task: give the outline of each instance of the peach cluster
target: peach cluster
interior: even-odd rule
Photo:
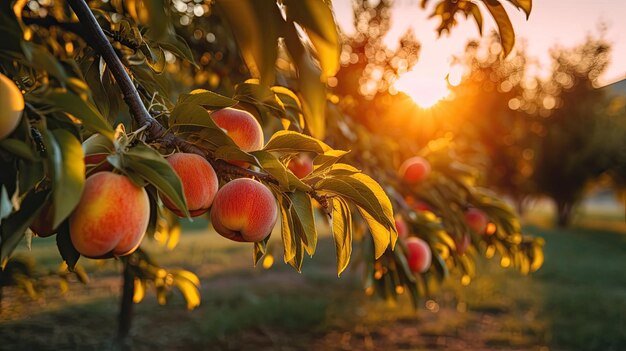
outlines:
[[[137,249],[147,229],[150,216],[150,203],[146,190],[132,182],[127,176],[115,173],[111,165],[106,162],[106,158],[113,150],[113,145],[96,135],[82,143],[86,154],[85,163],[89,165],[85,185],[79,203],[68,219],[70,238],[74,246],[81,255],[92,258],[101,258],[128,255]],[[190,216],[197,217],[211,210],[212,225],[219,234],[234,241],[247,242],[261,241],[269,235],[277,220],[278,208],[273,193],[260,182],[246,178],[232,180],[219,188],[219,180],[211,164],[203,156],[187,153],[174,153],[166,159],[181,182],[183,193]],[[263,145],[263,132],[255,118],[247,112],[234,109],[225,109],[213,112],[212,117],[243,150],[250,151],[261,149]],[[52,207],[47,203],[31,225],[31,229],[40,236],[53,235],[52,220]],[[160,197],[166,207],[179,216],[184,212],[168,197],[161,193]]]

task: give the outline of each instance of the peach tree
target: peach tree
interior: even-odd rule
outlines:
[[[437,139],[419,151],[407,140],[393,140],[355,122],[353,98],[331,92],[326,82],[340,70],[341,43],[329,2],[320,0],[208,1],[163,0],[57,1],[17,0],[0,3],[0,28],[5,37],[0,42],[0,128],[0,258],[3,268],[12,267],[12,253],[22,241],[35,246],[39,236],[55,235],[59,252],[68,269],[85,280],[78,258],[117,259],[124,263],[120,335],[128,333],[133,302],[141,301],[148,285],[155,287],[158,303],[165,303],[175,287],[182,292],[191,310],[200,303],[199,278],[187,270],[162,268],[140,245],[145,235],[174,247],[180,232],[178,217],[209,216],[216,232],[232,240],[252,243],[254,264],[264,256],[274,223],[279,221],[284,261],[300,272],[305,254],[314,255],[318,238],[317,210],[329,221],[336,247],[338,275],[348,267],[354,244],[362,245],[366,272],[365,291],[392,298],[408,290],[415,304],[452,273],[468,284],[475,272],[475,258],[500,254],[502,266],[515,266],[524,274],[539,268],[542,261],[541,241],[523,235],[515,214],[496,196],[477,186],[477,172],[458,161],[450,144]],[[442,18],[442,30],[451,28],[458,13],[473,17],[482,26],[481,10],[471,1],[441,1],[436,5],[434,14]],[[498,24],[505,53],[512,49],[514,35],[504,7],[496,0],[483,2]],[[529,14],[531,1],[508,1]]]

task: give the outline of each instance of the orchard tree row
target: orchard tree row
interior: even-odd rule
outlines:
[[[19,244],[37,245],[37,238],[55,235],[59,252],[68,269],[82,275],[78,259],[120,259],[124,264],[120,335],[128,333],[132,302],[140,302],[148,285],[155,287],[158,301],[164,303],[175,287],[181,291],[191,309],[200,303],[198,276],[186,270],[161,268],[140,245],[151,238],[174,243],[180,218],[208,216],[215,231],[227,239],[251,244],[255,263],[264,256],[275,222],[279,223],[285,262],[300,272],[304,255],[314,255],[318,238],[315,210],[330,224],[336,248],[338,275],[348,267],[354,245],[362,245],[366,272],[365,292],[392,298],[407,291],[416,305],[443,280],[453,275],[468,285],[476,273],[475,260],[480,256],[498,256],[503,267],[514,267],[524,274],[537,270],[543,262],[542,241],[523,235],[516,214],[495,195],[477,185],[477,170],[460,162],[450,142],[434,139],[426,148],[408,147],[358,122],[359,92],[342,90],[341,41],[329,3],[321,0],[243,1],[194,2],[181,0],[41,1],[4,1],[0,6],[0,29],[5,37],[0,43],[0,168],[0,255],[5,277],[12,263],[11,255]],[[444,0],[435,5],[434,14],[442,19],[441,31],[452,29],[458,15],[472,16],[482,28],[482,12],[473,2]],[[497,1],[484,1],[487,10],[496,20],[505,54],[513,48],[514,34],[504,7]],[[366,52],[380,48],[380,38],[362,38],[366,50],[356,54],[356,64],[366,62]],[[363,0],[354,4],[357,16],[368,5],[372,11],[383,11],[391,2],[373,7]],[[529,15],[531,1],[508,1]]]

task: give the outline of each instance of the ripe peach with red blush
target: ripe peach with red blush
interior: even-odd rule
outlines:
[[[198,216],[208,211],[218,190],[219,182],[216,174],[210,163],[204,158],[196,154],[186,153],[175,153],[166,159],[181,180],[186,201],[189,212],[192,217]],[[173,202],[162,194],[161,197],[166,207],[179,216],[184,216],[183,212],[175,206]]]
[[[488,224],[488,220],[486,214],[481,210],[477,208],[471,208],[466,211],[464,215],[465,221],[468,226],[471,230],[477,234],[484,234]]]
[[[80,200],[76,208],[69,218],[69,228],[71,241],[79,253],[84,256],[94,258],[105,257],[111,254],[116,255],[126,255],[132,253],[139,245],[147,229],[150,213],[149,199],[145,189],[134,184],[130,179],[125,176],[109,172],[99,172],[87,178]]]
[[[222,128],[240,149],[247,152],[261,150],[264,144],[264,137],[262,127],[255,117],[247,111],[231,108],[225,108],[211,112],[211,117],[218,127]]]
[[[428,244],[423,240],[419,238],[415,237],[411,237],[405,240],[407,251],[407,258],[410,269],[414,272],[419,273],[424,273],[430,268],[432,260],[432,252]]]
[[[30,225],[29,227],[37,236],[42,237],[48,237],[54,234],[57,228],[53,228],[54,213],[53,209],[52,202],[49,201],[45,203],[37,216]]]
[[[425,159],[419,156],[415,156],[408,159],[403,162],[399,170],[399,174],[404,180],[406,182],[410,184],[415,184],[420,182],[427,178],[431,171],[431,167],[429,162]]]
[[[211,211],[211,221],[214,228],[219,234],[231,240],[243,242],[257,242],[266,238],[271,232],[277,220],[278,210],[275,198],[270,190],[258,181],[246,178],[239,178],[231,181],[222,187],[216,194]]]
[[[313,161],[310,156],[306,154],[303,154],[289,161],[288,167],[292,172],[295,175],[300,179],[305,177],[313,171]]]

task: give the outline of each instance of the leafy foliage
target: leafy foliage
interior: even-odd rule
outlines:
[[[347,269],[355,241],[367,246],[367,291],[411,291],[414,301],[431,290],[432,283],[459,271],[467,282],[476,273],[472,255],[480,249],[487,257],[495,250],[523,273],[540,268],[540,242],[522,236],[515,215],[495,197],[475,187],[475,175],[450,154],[425,149],[418,151],[431,159],[435,172],[423,186],[407,187],[395,172],[379,174],[380,170],[396,170],[404,141],[391,141],[353,122],[355,101],[347,97],[359,95],[355,86],[337,87],[337,95],[329,95],[326,83],[341,77],[339,36],[328,1],[221,1],[192,4],[183,1],[133,0],[88,3],[118,57],[114,60],[99,51],[65,2],[29,7],[22,1],[0,5],[0,27],[7,36],[0,44],[0,72],[12,78],[23,92],[27,105],[19,128],[0,144],[0,164],[11,172],[3,173],[0,200],[1,237],[0,254],[4,266],[47,200],[51,201],[59,251],[68,268],[78,272],[79,255],[70,240],[67,220],[78,200],[85,178],[103,168],[121,173],[148,190],[151,215],[147,234],[173,250],[181,233],[177,218],[164,208],[159,193],[166,195],[184,214],[188,214],[181,182],[163,156],[185,149],[201,155],[213,164],[222,183],[240,177],[254,177],[273,191],[279,205],[284,261],[300,272],[305,254],[314,255],[317,241],[316,206],[331,220],[337,253],[337,274]],[[154,285],[159,303],[165,303],[175,286],[183,294],[190,310],[200,304],[199,278],[186,270],[162,268],[141,249],[121,259],[133,280],[133,301],[141,301],[149,284]],[[210,114],[226,106],[251,111],[264,125],[269,138],[262,150],[243,152],[213,120]],[[408,269],[403,244],[396,245],[398,234],[394,219],[394,209],[409,219],[413,234],[425,238],[435,251],[435,261],[428,274],[415,274]],[[455,238],[468,230],[461,219],[464,208],[483,208],[495,227],[490,236],[472,235],[473,249],[457,255]],[[313,172],[299,180],[286,165],[302,152],[313,156]],[[142,121],[132,101],[133,91],[121,91],[117,84],[127,73],[151,119]],[[512,29],[503,25],[506,13],[490,10],[498,22],[505,51],[510,51]],[[407,207],[408,196],[418,196],[433,206],[433,212],[421,213]],[[255,264],[265,253],[269,238],[252,245]],[[404,45],[407,60],[416,61],[416,42],[409,37]],[[531,2],[510,1],[528,13]],[[438,14],[454,17],[457,8],[447,8]],[[219,38],[226,38],[208,50],[202,46]],[[395,67],[395,75],[408,68],[408,64]],[[208,33],[199,25],[206,22],[213,25]],[[371,45],[380,45],[383,31]],[[501,5],[496,1],[489,1],[490,9]],[[244,168],[227,161],[244,161]],[[124,66],[116,68],[118,58]],[[226,74],[214,73],[226,68]]]

